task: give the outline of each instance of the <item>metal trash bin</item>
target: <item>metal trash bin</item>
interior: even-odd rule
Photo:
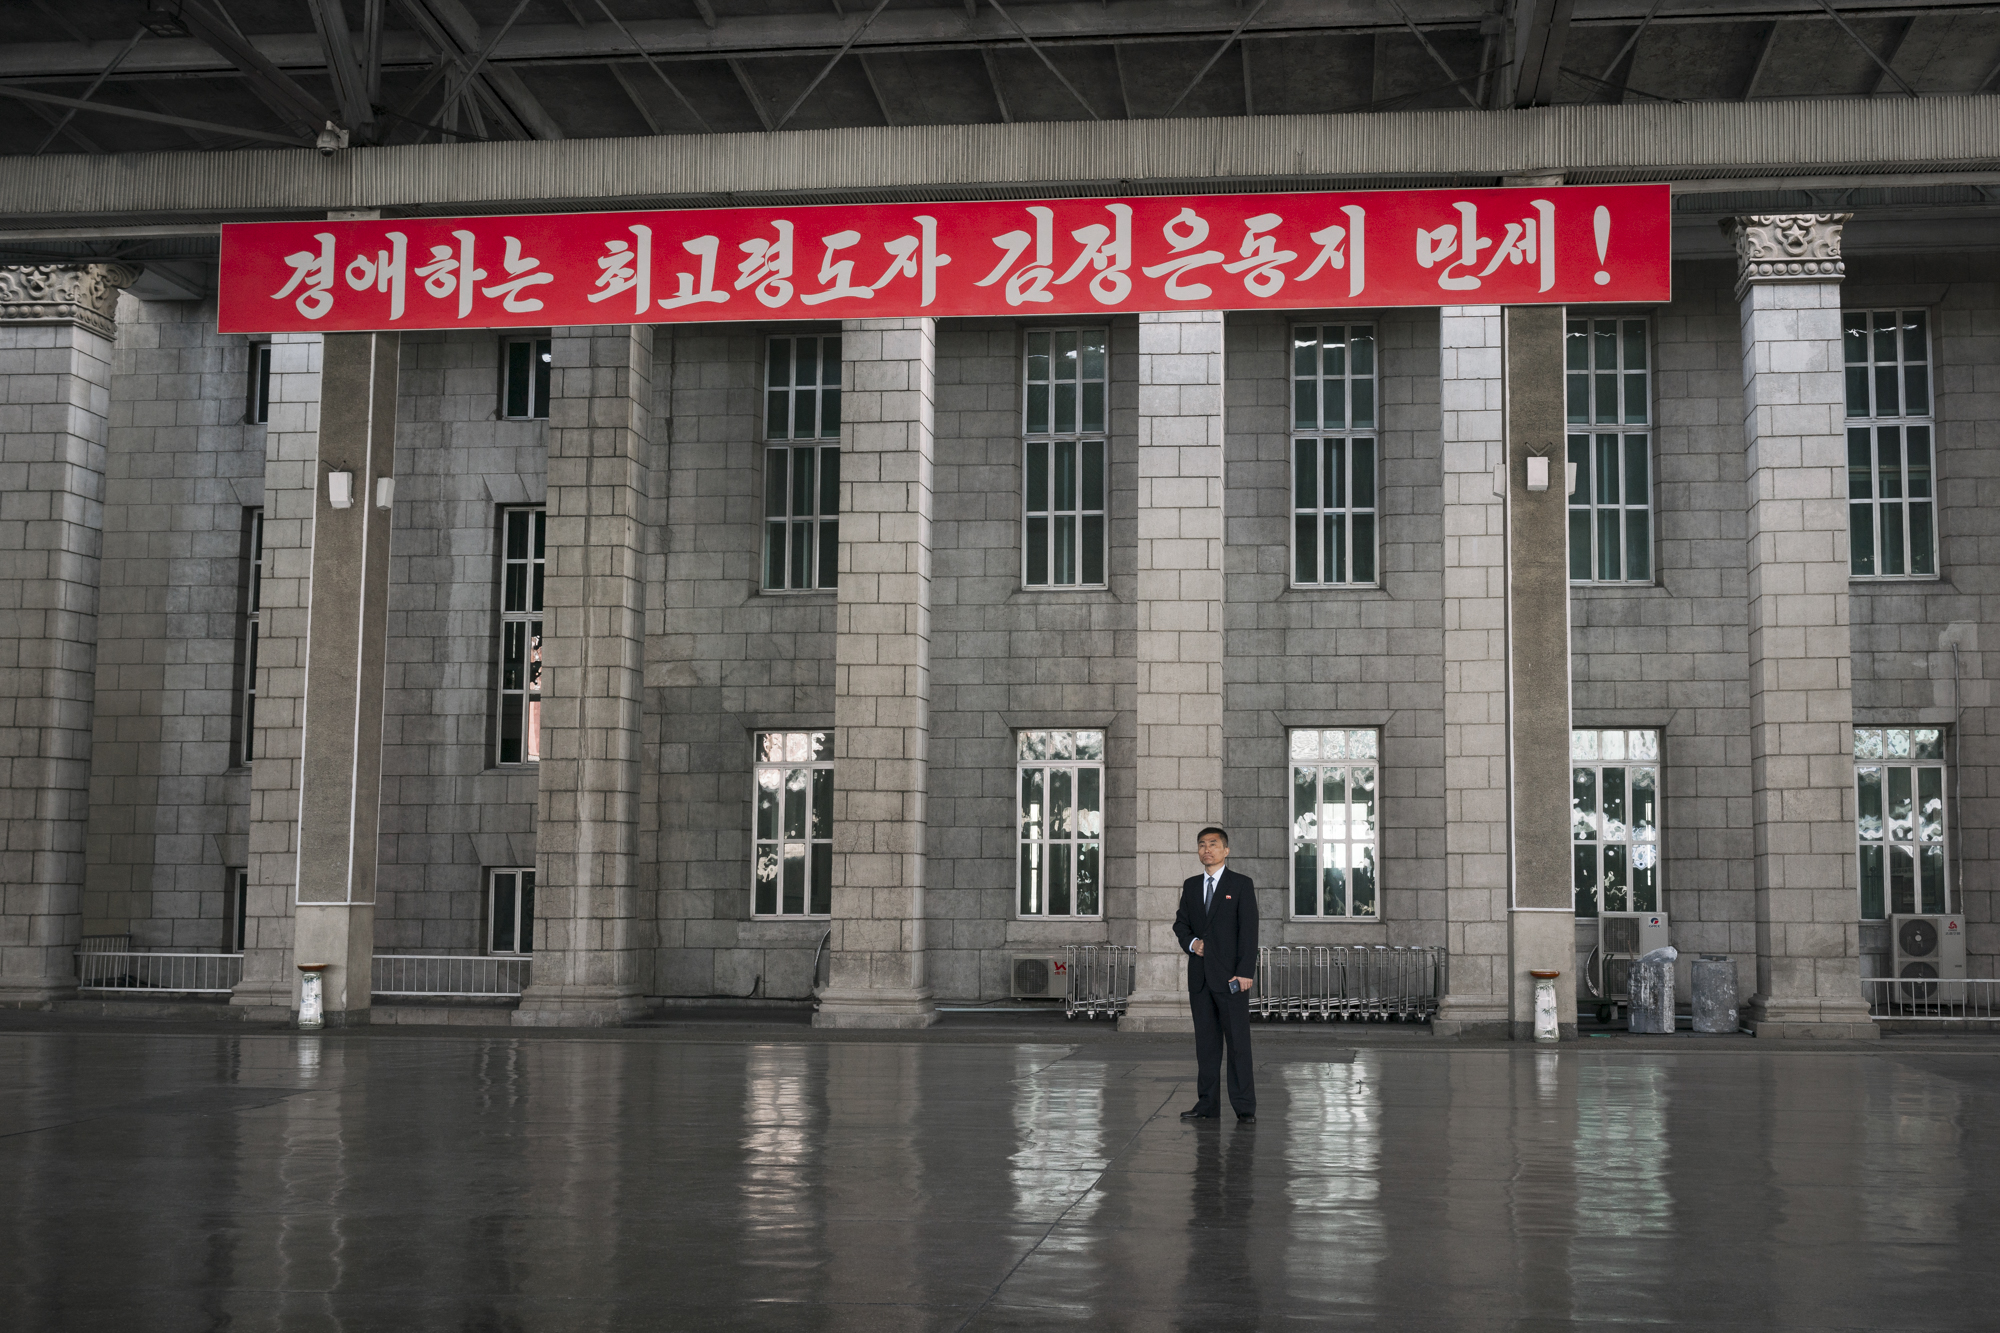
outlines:
[[[1733,959],[1726,956],[1703,954],[1691,964],[1693,1027],[1696,1033],[1735,1034],[1740,1028],[1737,991],[1737,972]]]
[[[1679,954],[1671,945],[1647,953],[1632,963],[1628,991],[1628,1031],[1635,1033],[1672,1034],[1675,1029],[1675,963]]]

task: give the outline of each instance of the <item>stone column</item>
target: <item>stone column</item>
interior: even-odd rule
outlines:
[[[1564,1035],[1575,1037],[1575,929],[1570,812],[1570,635],[1567,523],[1564,309],[1558,306],[1518,306],[1505,309],[1507,447],[1506,452],[1508,693],[1511,877],[1509,985],[1512,1035],[1519,1040],[1533,1036],[1533,970],[1557,971],[1558,1022]],[[1530,461],[1544,458],[1549,474],[1546,490],[1527,489]]]
[[[529,981],[514,1019],[521,1026],[608,1026],[636,1016],[644,1008],[643,945],[638,907],[645,532],[653,331],[650,325],[555,330],[548,435],[546,585],[544,608],[542,716],[537,823],[536,947]]]
[[[1758,1036],[1876,1036],[1859,985],[1859,908],[1855,864],[1845,416],[1840,290],[1842,214],[1745,216],[1724,222],[1738,252],[1746,443],[1752,804],[1758,949],[1757,988],[1746,1009]]]
[[[0,267],[0,544],[0,747],[0,1006],[38,1006],[73,993],[84,874],[109,386],[117,293],[138,278],[137,269],[114,263]]]
[[[925,906],[934,442],[935,322],[928,318],[844,321],[839,585],[836,618],[834,837],[830,972],[813,1022],[825,1028],[918,1028],[937,1021],[925,970]]]
[[[1224,322],[1221,312],[1174,311],[1139,315],[1138,530],[1136,598],[1136,942],[1139,951],[1134,993],[1118,1027],[1131,1031],[1192,1031],[1184,956],[1172,929],[1183,881],[1200,867],[1193,856],[1196,836],[1205,824],[1225,826],[1223,788],[1224,514]]]
[[[259,643],[258,747],[252,767],[251,874],[244,976],[231,1000],[273,1017],[297,1010],[297,964],[325,964],[323,1000],[329,1025],[367,1022],[371,1001],[391,514],[376,507],[376,480],[393,476],[400,336],[393,333],[336,333],[273,345],[273,414],[267,437],[265,563]],[[336,470],[352,473],[352,504],[334,508],[329,479]]]
[[[1435,1025],[1441,1034],[1507,1032],[1511,1019],[1509,968],[1510,849],[1508,824],[1507,595],[1506,508],[1494,477],[1507,459],[1503,309],[1497,306],[1446,307],[1440,311],[1443,506],[1446,889],[1449,986]]]

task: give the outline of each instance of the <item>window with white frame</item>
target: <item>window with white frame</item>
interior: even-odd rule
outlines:
[[[765,524],[762,587],[768,591],[802,591],[836,588],[838,569],[838,515],[841,348],[839,336],[774,336],[767,342]]]
[[[754,793],[753,912],[758,917],[827,916],[831,910],[833,767],[832,732],[756,732],[753,739]]]
[[[1944,734],[1939,728],[1856,728],[1854,732],[1857,805],[1857,838],[1862,919],[1879,920],[1895,914],[1944,913],[1951,910],[1946,843],[1946,786]]]
[[[1019,915],[1034,918],[1096,917],[1101,914],[1103,770],[1105,733],[1094,730],[1026,730],[1017,734],[1019,813]]]
[[[1569,554],[1571,582],[1650,583],[1654,578],[1648,321],[1640,318],[1569,319],[1566,332],[1567,461],[1576,471],[1569,497]]]
[[[1572,731],[1572,821],[1574,910],[1579,917],[1597,917],[1601,911],[1661,911],[1660,837],[1660,736],[1652,729],[1578,729]]]
[[[533,951],[535,868],[530,867],[491,868],[489,875],[487,953],[497,955],[531,955]]]
[[[548,418],[552,355],[552,338],[531,336],[504,339],[502,347],[503,377],[501,414],[504,418],[519,420],[544,419]]]
[[[1373,919],[1380,916],[1378,884],[1379,808],[1379,734],[1375,729],[1294,729],[1289,735],[1292,806],[1292,915],[1294,919]]]
[[[1934,438],[1927,312],[1920,310],[1844,311],[1843,342],[1846,378],[1851,575],[1864,578],[1934,577],[1937,572],[1935,507]]]
[[[1293,585],[1298,586],[1371,585],[1377,580],[1378,455],[1375,328],[1371,323],[1295,327],[1292,339],[1293,422],[1292,431],[1293,529]]]
[[[1023,491],[1023,584],[1027,587],[1100,586],[1106,582],[1107,405],[1107,333],[1101,329],[1040,329],[1027,331],[1024,342]]]
[[[264,562],[263,541],[264,515],[262,507],[251,507],[244,510],[245,587],[244,592],[244,623],[240,650],[241,670],[241,687],[237,711],[238,750],[237,763],[247,765],[254,759],[261,600],[261,582]]]
[[[542,507],[508,507],[501,510],[501,619],[496,760],[500,765],[540,761],[539,727],[540,722],[546,516]]]
[[[270,414],[270,401],[272,366],[272,345],[268,342],[257,342],[249,345],[249,372],[247,388],[246,423],[268,423]]]

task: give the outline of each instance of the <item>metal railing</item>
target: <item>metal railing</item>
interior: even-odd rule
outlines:
[[[79,990],[136,991],[182,994],[229,994],[242,976],[243,955],[239,953],[212,953],[109,951],[79,951],[77,955]]]
[[[1443,946],[1274,946],[1260,949],[1257,978],[1250,1009],[1267,1019],[1372,1020],[1428,1021],[1434,1017],[1447,985],[1447,954]]]
[[[1272,946],[1259,949],[1257,980],[1250,1003],[1251,1012],[1267,1019],[1374,1020],[1430,1021],[1447,989],[1447,954],[1443,946]],[[1133,946],[1107,945],[1070,945],[1065,1013],[1070,1018],[1116,1017],[1124,1012],[1135,984],[1138,950]]]
[[[1862,983],[1872,1017],[1878,1021],[1961,1022],[1989,1022],[2000,1020],[2000,979],[1973,979],[1863,978]]]
[[[518,998],[529,978],[530,957],[466,955],[374,955],[372,962],[372,994],[381,997],[453,997]]]
[[[1132,946],[1110,945],[1070,945],[1068,962],[1065,1013],[1067,1018],[1115,1018],[1124,1012],[1134,985],[1138,950]]]

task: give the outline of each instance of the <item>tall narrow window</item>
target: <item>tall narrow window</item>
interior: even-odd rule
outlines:
[[[549,415],[549,401],[553,341],[547,337],[506,338],[503,343],[503,376],[502,415],[509,420],[546,419]]]
[[[250,423],[268,423],[270,414],[272,359],[272,345],[268,342],[252,343],[249,348],[249,371],[247,388],[246,421]]]
[[[224,952],[244,952],[247,933],[247,896],[249,881],[247,867],[225,867],[226,909],[226,929]]]
[[[1572,582],[1651,583],[1654,577],[1648,323],[1643,319],[1568,320],[1566,350],[1568,461],[1575,473],[1569,497],[1569,576]]]
[[[1377,581],[1378,466],[1375,331],[1371,324],[1295,327],[1292,340],[1293,424],[1292,454],[1294,586],[1368,585]]]
[[[1659,732],[1650,729],[1620,730],[1573,730],[1572,735],[1572,819],[1575,913],[1582,917],[1595,917],[1602,911],[1661,911],[1659,793]]]
[[[244,620],[240,652],[242,668],[237,720],[238,742],[237,763],[247,765],[255,757],[257,684],[263,561],[263,537],[264,515],[261,506],[245,509],[244,524],[245,561]]]
[[[1100,731],[1034,730],[1017,733],[1019,813],[1019,914],[1023,917],[1046,918],[1096,917],[1101,914],[1101,890],[1104,733]]]
[[[1858,853],[1862,919],[1881,920],[1892,914],[1943,913],[1952,910],[1946,847],[1945,765],[1943,732],[1936,728],[1855,728]]]
[[[487,953],[499,955],[530,955],[533,951],[535,869],[531,867],[492,869],[489,873],[489,896]]]
[[[496,761],[502,764],[537,762],[540,757],[539,734],[540,717],[546,514],[540,506],[502,509],[501,514],[501,621]]]
[[[1293,730],[1289,736],[1292,801],[1292,914],[1295,919],[1370,919],[1379,917],[1378,852],[1379,734],[1373,729]]]
[[[1850,505],[1850,555],[1852,576],[1875,578],[1933,577],[1937,572],[1935,520],[1934,430],[1926,311],[1920,310],[1849,311],[1843,314]]]
[[[785,336],[768,341],[766,435],[764,589],[794,591],[833,588],[837,585],[839,453],[838,443],[809,443],[838,440],[840,425],[841,344],[839,336]]]
[[[1023,585],[1029,587],[1095,586],[1105,584],[1107,461],[1106,442],[1107,334],[1101,329],[1030,330],[1025,336],[1023,490]]]
[[[753,911],[759,917],[824,916],[830,914],[832,857],[833,751],[831,732],[757,732],[754,737],[754,803]]]

